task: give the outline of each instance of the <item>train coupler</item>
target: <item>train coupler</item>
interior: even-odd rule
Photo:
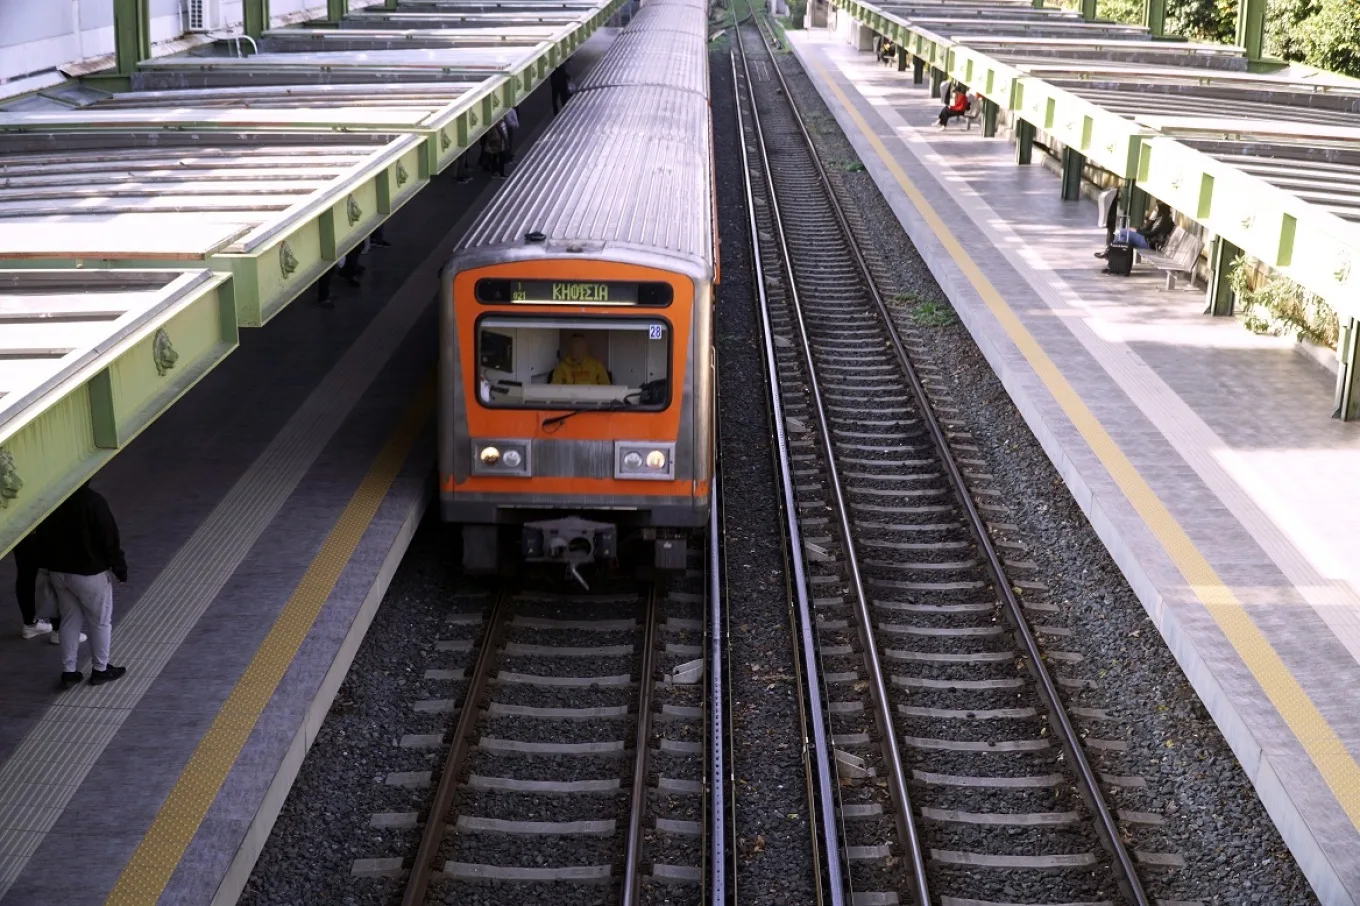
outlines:
[[[591,521],[574,517],[526,523],[523,527],[522,550],[526,562],[562,564],[566,569],[567,576],[588,590],[589,586],[579,572],[579,567],[599,560],[610,561],[617,557],[617,528],[611,524]]]

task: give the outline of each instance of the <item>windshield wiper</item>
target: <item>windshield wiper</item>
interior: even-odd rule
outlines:
[[[628,398],[640,394],[639,390],[637,393],[630,393],[625,397],[625,401],[612,401],[602,406],[580,407],[573,409],[562,414],[545,419],[541,424],[541,428],[551,434],[566,421],[575,416],[583,413],[613,411],[629,408],[633,405],[626,402]]]

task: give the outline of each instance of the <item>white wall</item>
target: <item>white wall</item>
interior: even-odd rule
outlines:
[[[76,61],[114,53],[113,0],[0,0],[0,96],[15,94],[61,80],[54,72],[59,67]],[[151,15],[151,41],[155,44],[172,40],[184,34],[183,10],[186,0],[149,0]],[[308,11],[324,15],[325,0],[269,0],[272,21],[295,20]],[[243,0],[217,0],[220,6],[222,26],[227,29],[239,28],[243,17]],[[350,0],[352,7],[367,5],[374,0]]]

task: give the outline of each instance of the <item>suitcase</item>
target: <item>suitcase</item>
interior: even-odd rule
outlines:
[[[1113,243],[1107,247],[1105,259],[1106,263],[1105,272],[1112,275],[1129,276],[1132,270],[1134,255],[1133,247],[1129,244]]]

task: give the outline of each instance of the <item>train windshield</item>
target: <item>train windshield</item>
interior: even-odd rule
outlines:
[[[491,407],[550,409],[609,409],[662,410],[669,404],[671,361],[669,324],[658,318],[627,318],[614,319],[487,317],[478,320],[477,337],[478,393],[482,404]]]

